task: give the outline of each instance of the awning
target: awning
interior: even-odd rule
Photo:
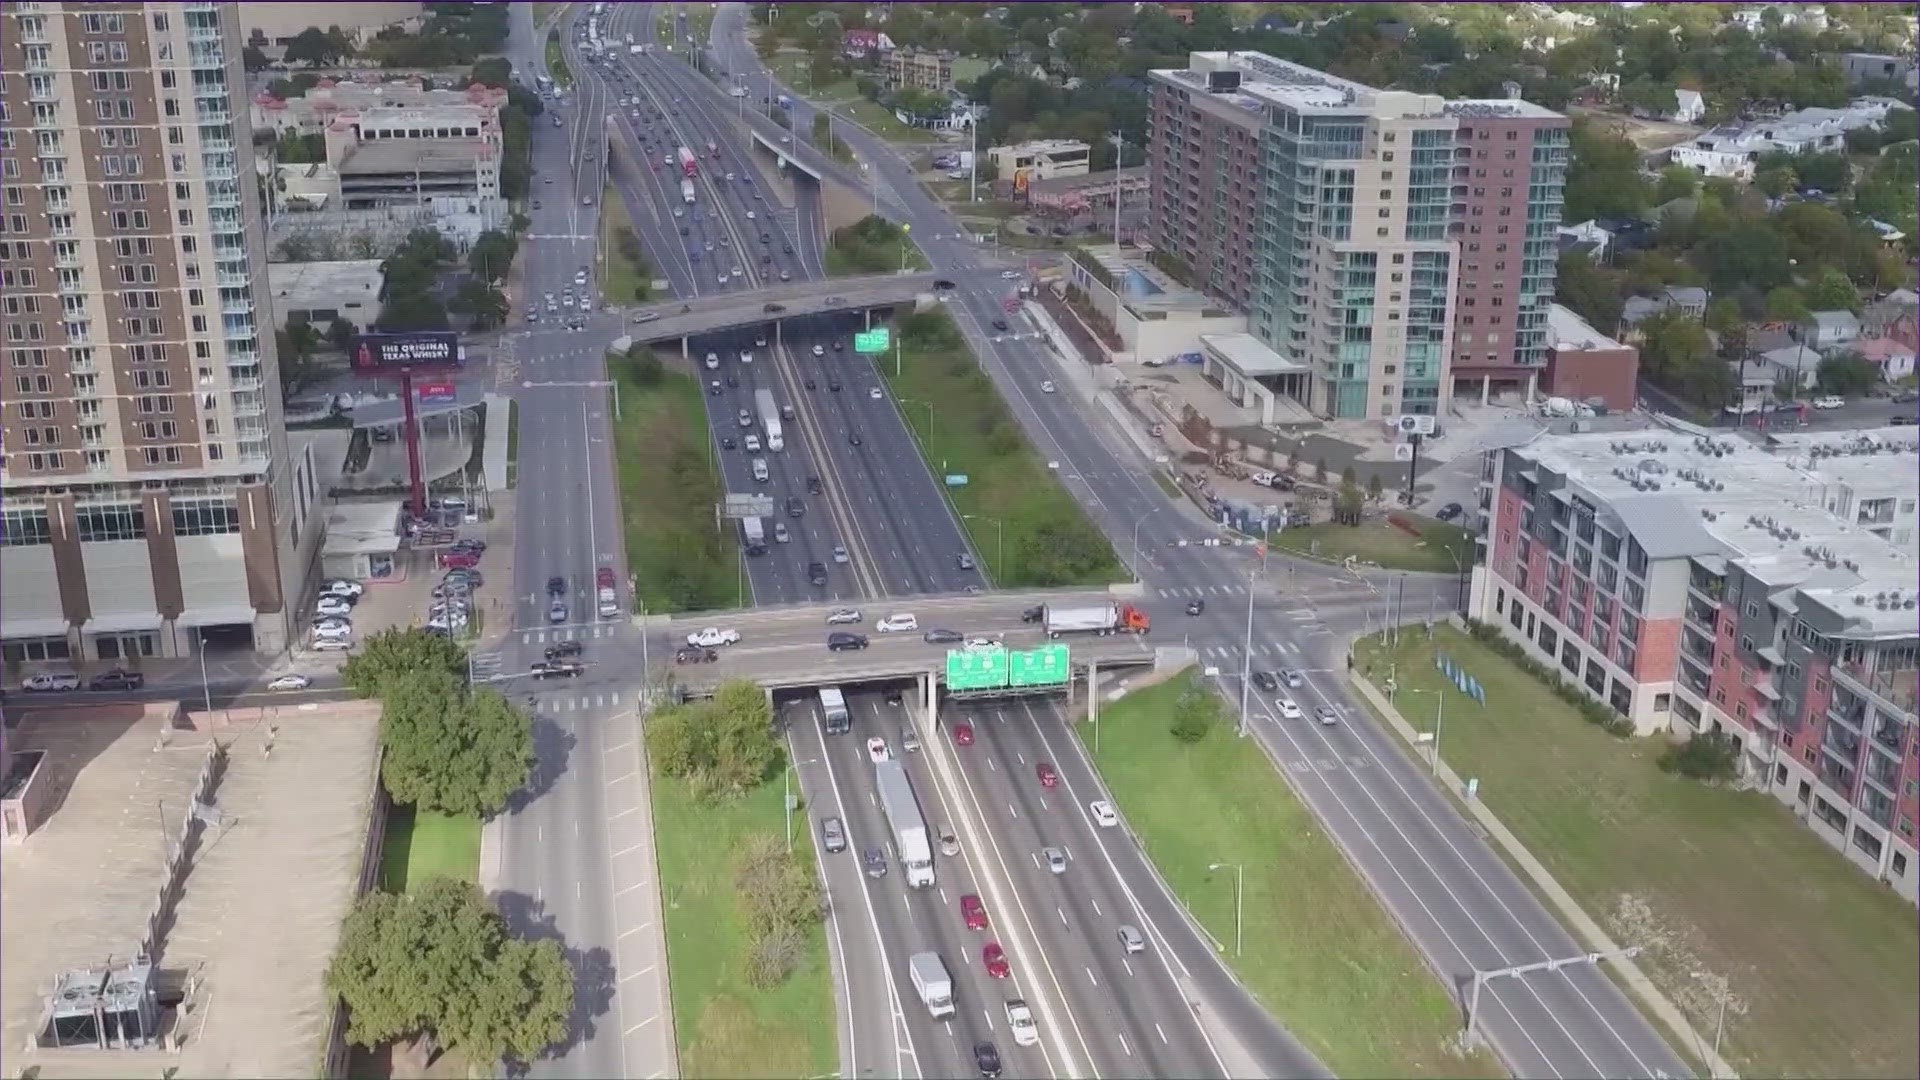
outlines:
[[[96,615],[83,624],[82,631],[89,634],[148,631],[158,631],[161,627],[163,618],[156,612],[116,612]]]
[[[242,624],[253,624],[257,615],[248,603],[184,610],[174,621],[177,627],[203,627]]]
[[[1778,648],[1768,645],[1756,651],[1757,656],[1772,666],[1782,666],[1785,662],[1784,657]]]
[[[1756,684],[1754,688],[1759,695],[1771,701],[1780,701],[1782,694],[1768,681],[1763,681]]]
[[[69,625],[64,616],[38,619],[13,619],[0,621],[0,637],[8,640],[65,636]]]

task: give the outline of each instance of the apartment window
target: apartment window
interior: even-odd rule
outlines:
[[[113,504],[109,505],[89,505],[76,508],[75,514],[78,534],[81,542],[124,541],[145,539],[144,510],[138,504]]]
[[[7,509],[0,512],[0,546],[36,546],[50,543],[50,525],[46,511],[38,509]]]
[[[175,499],[172,505],[174,532],[181,536],[194,536],[239,533],[240,519],[236,505],[230,499],[203,499],[185,500]]]

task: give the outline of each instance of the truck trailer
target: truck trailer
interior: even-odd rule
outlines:
[[[769,451],[780,451],[784,449],[784,443],[780,412],[776,405],[771,390],[763,388],[756,390],[755,397],[761,420],[766,433],[766,444]]]
[[[936,882],[928,833],[903,762],[890,759],[875,764],[878,788],[883,809],[893,831],[897,852],[905,869],[908,885],[917,888],[932,886]]]
[[[678,147],[676,156],[684,176],[689,179],[697,176],[698,172],[697,158],[687,147]]]
[[[690,205],[695,203],[696,199],[696,190],[691,178],[681,180],[681,192],[684,203]]]
[[[827,734],[844,734],[850,731],[850,716],[842,691],[836,687],[823,687],[818,691]]]
[[[1145,612],[1129,604],[1112,602],[1088,606],[1066,607],[1051,604],[1043,605],[1041,623],[1050,638],[1058,638],[1067,633],[1088,633],[1105,636],[1115,633],[1149,633],[1151,619]]]
[[[753,557],[765,555],[767,551],[763,521],[758,516],[748,516],[740,519],[740,524],[743,548],[748,556]]]
[[[910,976],[917,994],[933,1019],[938,1020],[953,1015],[955,1010],[951,977],[941,957],[935,952],[913,954],[909,960]]]

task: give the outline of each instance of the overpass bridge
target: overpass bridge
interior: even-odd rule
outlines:
[[[749,292],[731,293],[684,302],[655,303],[629,310],[624,333],[638,344],[699,336],[708,333],[771,322],[790,317],[897,306],[932,293],[937,276],[929,271],[786,283]]]

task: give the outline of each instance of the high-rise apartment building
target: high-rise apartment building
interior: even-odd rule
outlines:
[[[1844,855],[1912,902],[1920,898],[1916,821],[1920,816],[1920,739],[1915,739],[1920,683],[1920,544],[1916,544],[1916,500],[1920,500],[1920,462],[1912,429],[1771,437],[1771,450],[1697,431],[1660,430],[1548,437],[1487,455],[1482,487],[1487,518],[1485,563],[1474,570],[1472,614],[1648,734],[1665,729],[1679,735],[1719,730],[1734,739],[1744,779],[1780,800]]]
[[[191,655],[203,640],[280,651],[288,641],[290,600],[322,530],[304,517],[317,493],[311,459],[291,460],[283,424],[236,5],[209,3],[21,3],[0,11],[0,352],[5,382],[0,425],[0,635],[9,664]]]
[[[1458,382],[1480,397],[1504,387],[1533,392],[1545,363],[1568,135],[1566,118],[1520,100],[1450,101],[1434,95],[1378,90],[1257,52],[1192,53],[1188,68],[1152,71],[1149,144],[1155,247],[1187,264],[1194,284],[1245,309],[1254,335],[1307,380],[1306,406],[1331,418],[1376,418],[1443,411]]]

